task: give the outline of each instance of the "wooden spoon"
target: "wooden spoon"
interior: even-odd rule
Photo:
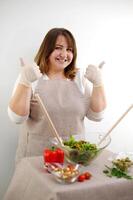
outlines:
[[[64,145],[61,138],[58,133],[49,115],[44,104],[41,99],[39,95],[39,94],[36,93],[35,96],[38,101],[39,104],[42,109],[44,115],[46,115],[47,119],[52,130],[52,132],[54,136],[55,137],[56,137],[58,141],[61,146],[65,146]]]
[[[133,104],[129,106],[129,107],[121,116],[114,124],[103,137],[99,142],[98,145],[100,145],[107,137],[113,130],[120,122],[128,113],[133,107]]]

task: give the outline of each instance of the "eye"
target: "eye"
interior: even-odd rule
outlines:
[[[71,48],[67,48],[67,51],[73,52],[73,49]]]
[[[60,46],[56,46],[55,49],[60,50],[63,48]]]

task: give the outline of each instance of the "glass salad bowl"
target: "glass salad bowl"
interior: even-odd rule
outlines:
[[[50,172],[52,174],[56,181],[60,182],[61,183],[74,183],[77,179],[80,173],[79,166],[81,165],[75,164],[71,164],[65,163],[61,164],[57,163],[48,163],[44,166],[47,168],[48,172]]]
[[[103,136],[103,134],[99,133],[93,133],[89,134],[88,135],[87,139],[81,138],[82,137],[77,135],[68,137],[63,137],[63,144],[65,144],[61,146],[55,137],[52,141],[52,145],[54,145],[61,148],[64,152],[66,161],[67,161],[70,163],[74,163],[84,165],[89,165],[90,162],[94,159],[110,144],[111,140],[110,136],[106,137],[106,138],[100,145],[99,142]]]

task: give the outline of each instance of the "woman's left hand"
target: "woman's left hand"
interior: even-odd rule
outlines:
[[[85,75],[84,75],[91,83],[92,81],[92,83],[94,87],[98,87],[102,85],[102,79],[101,70],[102,66],[106,63],[104,61],[102,62],[97,66],[89,64],[91,65],[88,65],[88,67],[86,69]]]

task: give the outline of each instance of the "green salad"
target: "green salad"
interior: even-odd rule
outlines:
[[[81,164],[88,164],[88,163],[99,151],[98,146],[97,148],[96,144],[92,144],[89,142],[82,140],[76,141],[74,137],[72,136],[70,136],[69,140],[65,141],[64,140],[64,144],[67,148],[68,146],[69,154],[69,159],[74,162]]]

